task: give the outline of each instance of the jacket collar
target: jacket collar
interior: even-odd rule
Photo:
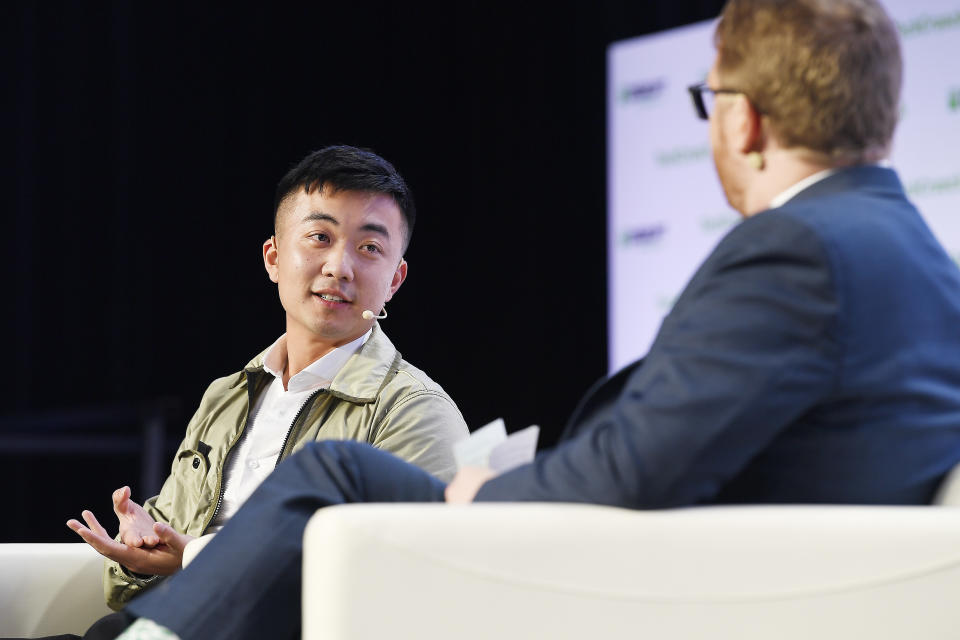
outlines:
[[[903,187],[895,171],[889,168],[873,165],[859,165],[842,169],[801,191],[783,205],[787,206],[811,198],[833,195],[837,193],[849,191],[872,191],[880,195],[904,197]]]
[[[374,323],[370,337],[350,358],[331,382],[328,393],[354,403],[363,404],[375,401],[381,389],[387,382],[388,375],[398,368],[401,356],[387,336],[381,330],[378,323]],[[263,371],[264,350],[250,361],[244,369],[248,378],[255,380]]]

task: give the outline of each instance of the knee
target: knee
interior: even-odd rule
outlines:
[[[355,457],[361,451],[370,450],[374,448],[367,443],[349,440],[321,440],[307,443],[303,448],[291,455],[291,458],[300,458],[307,457],[315,459],[338,460]]]

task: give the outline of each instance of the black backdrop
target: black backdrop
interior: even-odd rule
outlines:
[[[401,3],[385,2],[198,6],[194,3],[17,3],[3,10],[4,137],[7,161],[3,202],[5,239],[3,423],[7,435],[26,428],[42,433],[29,419],[57,410],[140,408],[163,401],[173,437],[179,435],[209,380],[236,370],[283,331],[283,312],[262,267],[259,244],[270,234],[273,187],[286,169],[309,151],[334,142],[370,147],[394,162],[412,185],[420,216],[409,253],[410,276],[391,305],[384,327],[403,354],[446,387],[473,428],[501,415],[512,429],[540,423],[543,446],[554,442],[581,393],[606,371],[605,162],[605,55],[609,42],[716,16],[722,1],[614,0],[589,3]],[[0,453],[0,507],[7,516],[0,540],[72,540],[62,521],[89,506],[111,523],[108,491],[127,482],[137,488],[139,462],[134,454],[37,453],[11,448]]]

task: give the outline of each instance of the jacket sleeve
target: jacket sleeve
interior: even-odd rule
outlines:
[[[189,460],[198,455],[194,448],[203,417],[207,412],[207,401],[216,385],[223,385],[224,379],[212,382],[205,394],[199,408],[188,424],[185,436],[180,444],[171,464],[171,472],[166,479],[158,495],[150,498],[143,503],[144,508],[155,521],[168,523],[179,531],[196,536],[201,534],[202,522],[184,522],[184,516],[189,510],[177,504],[183,502],[183,494],[197,483],[194,479],[184,477],[184,469],[189,468],[182,460]],[[104,594],[107,605],[117,612],[133,597],[161,581],[164,576],[151,576],[132,573],[117,562],[105,558],[103,580]],[[208,463],[204,456],[203,463]]]
[[[573,425],[574,438],[539,455],[533,462],[485,483],[478,492],[477,500],[585,502],[635,508],[658,508],[693,504],[708,500],[786,427],[831,391],[839,374],[836,289],[827,251],[814,232],[801,223],[772,211],[743,222],[723,240],[692,279],[664,323],[642,365],[636,367],[600,411],[593,411],[588,425]]]
[[[103,584],[105,600],[108,606],[115,611],[121,610],[126,603],[137,594],[162,580],[162,576],[143,575],[131,572],[119,563],[106,557],[104,564]],[[155,521],[168,522],[154,506],[159,496],[154,496],[145,502],[143,506]],[[114,540],[120,541],[119,532]],[[183,443],[179,449],[183,449]]]
[[[375,429],[371,445],[389,452],[445,481],[449,481],[456,470],[453,452],[454,443],[468,436],[468,428],[459,410],[450,397],[440,391],[429,389],[420,389],[407,394],[392,405]]]

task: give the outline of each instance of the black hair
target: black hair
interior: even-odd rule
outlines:
[[[370,150],[344,145],[334,145],[312,152],[291,169],[280,181],[276,190],[274,208],[274,223],[275,229],[280,206],[287,197],[303,189],[309,194],[318,189],[329,189],[334,193],[340,191],[357,191],[383,194],[391,197],[399,208],[405,223],[403,249],[405,253],[412,236],[416,215],[413,197],[405,181],[393,165]]]

